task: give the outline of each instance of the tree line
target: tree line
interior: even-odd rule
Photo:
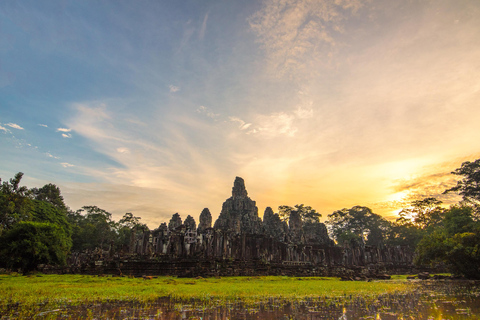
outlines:
[[[471,278],[480,278],[480,159],[471,162],[467,161],[452,173],[461,177],[456,185],[444,193],[455,192],[462,196],[462,201],[447,208],[442,207],[442,202],[430,197],[412,202],[410,207],[402,210],[395,221],[389,221],[364,206],[356,206],[339,210],[329,214],[325,223],[332,238],[341,246],[354,242],[373,246],[396,245],[407,246],[415,250],[415,263],[421,265],[432,265],[441,263],[449,267],[451,272]],[[73,212],[66,205],[58,187],[52,183],[39,188],[29,188],[20,185],[23,173],[19,172],[9,181],[0,182],[0,268],[20,269],[24,272],[32,271],[40,264],[64,265],[69,254],[74,251],[83,251],[98,248],[105,250],[113,247],[117,251],[127,250],[132,234],[149,228],[131,213],[127,213],[117,222],[113,220],[110,213],[95,206],[85,206]],[[321,216],[313,207],[301,205],[293,206],[279,206],[278,217],[286,224],[293,211],[299,215],[306,226],[318,224]],[[176,226],[182,223],[178,213],[172,216],[169,226]],[[189,215],[184,222],[195,228],[195,220]]]

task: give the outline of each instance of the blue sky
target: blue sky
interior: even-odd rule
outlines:
[[[229,197],[235,176],[244,177],[250,195],[257,203],[261,217],[266,206],[306,204],[325,215],[342,208],[362,204],[388,217],[413,199],[436,195],[448,203],[455,200],[439,194],[455,181],[449,173],[464,161],[480,157],[480,2],[473,0],[411,1],[301,0],[229,1],[1,1],[0,11],[0,177],[7,180],[20,171],[25,173],[24,183],[31,188],[52,182],[60,187],[68,205],[75,210],[85,205],[97,205],[119,218],[127,211],[139,216],[153,228],[176,212],[197,218],[205,206],[217,217],[223,201]]]

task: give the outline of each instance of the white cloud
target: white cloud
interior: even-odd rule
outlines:
[[[10,132],[8,129],[0,125],[0,130],[4,131],[6,133]]]
[[[71,132],[71,129],[63,128],[59,128],[55,131],[60,132]]]
[[[195,110],[199,113],[205,114],[206,116],[211,118],[214,119],[218,118],[220,115],[221,114],[217,114],[211,111],[206,107],[205,106],[201,106]]]
[[[51,154],[47,152],[48,153],[45,153],[46,156],[50,158],[57,159],[61,159],[58,157],[54,156]]]
[[[25,129],[17,124],[13,123],[7,123],[9,124],[5,124],[5,125],[15,129],[22,130],[23,130]]]
[[[72,138],[72,136],[73,135],[69,134],[62,133],[62,137],[67,138]]]
[[[204,17],[199,33],[199,39],[202,41],[205,35],[207,25],[208,17],[208,12]]]
[[[38,124],[38,126],[42,126],[43,127],[48,128],[48,125],[42,124]]]
[[[241,119],[237,117],[229,117],[229,119],[231,122],[235,122],[239,124],[239,129],[241,130],[245,130],[249,128],[252,124],[251,123],[247,123]]]
[[[64,162],[60,164],[65,168],[72,167],[76,166],[75,165],[68,163]]]
[[[312,105],[313,107],[313,101],[311,101],[305,106],[299,105],[295,111],[294,112],[294,113],[298,119],[308,119],[313,117],[313,110]]]
[[[293,124],[295,116],[281,112],[279,113],[273,113],[269,115],[264,115],[258,116],[257,121],[258,125],[256,125],[254,129],[249,131],[248,133],[253,134],[259,134],[265,137],[269,138],[273,138],[281,135],[285,135],[289,137],[293,137],[298,130]]]
[[[180,89],[180,87],[172,85],[169,86],[169,91],[172,93],[178,92]]]
[[[124,147],[121,147],[116,149],[118,153],[123,153],[127,154],[131,152],[130,151],[129,149]]]

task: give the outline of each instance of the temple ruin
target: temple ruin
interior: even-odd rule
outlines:
[[[212,226],[212,215],[206,207],[200,215],[198,226],[192,217],[188,216],[183,223],[181,217],[175,213],[169,223],[163,223],[155,230],[134,230],[127,253],[99,250],[87,253],[73,253],[66,272],[98,274],[200,276],[274,275],[317,276],[343,276],[365,274],[373,275],[394,270],[401,272],[412,268],[413,253],[405,247],[374,247],[355,242],[343,247],[338,246],[329,238],[326,226],[321,222],[304,223],[298,212],[292,210],[288,222],[284,221],[267,206],[262,220],[258,215],[258,209],[255,202],[249,198],[243,178],[237,177],[232,188],[232,196],[224,202],[218,218]]]

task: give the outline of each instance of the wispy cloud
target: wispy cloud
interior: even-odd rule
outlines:
[[[45,155],[50,158],[57,159],[61,159],[59,157],[55,156],[48,152],[46,152]]]
[[[38,126],[42,126],[43,127],[48,128],[48,125],[42,124],[38,124]]]
[[[3,131],[5,132],[3,133],[7,133],[10,131],[8,129],[0,125],[0,130]]]
[[[72,135],[69,133],[62,133],[62,137],[67,138],[72,138]]]
[[[208,108],[204,106],[201,106],[195,110],[199,113],[204,114],[208,117],[214,119],[218,118],[220,115],[213,112]]]
[[[174,93],[180,91],[180,87],[174,85],[170,85],[169,87],[169,91],[172,93]]]
[[[121,148],[117,148],[116,151],[119,153],[127,154],[131,152],[130,151],[129,149],[124,147],[119,147]]]
[[[261,115],[257,117],[255,126],[249,133],[261,135],[268,138],[278,137],[276,136],[284,135],[289,137],[293,137],[298,130],[294,125],[295,116],[282,112],[277,113],[273,113],[269,115]]]
[[[68,163],[64,162],[60,164],[65,168],[74,167],[75,167],[75,165]]]
[[[229,117],[229,120],[232,122],[238,123],[239,127],[240,130],[244,130],[248,129],[252,125],[251,123],[247,123],[241,119],[237,117]]]
[[[199,39],[202,40],[204,39],[205,34],[207,26],[208,17],[208,13],[206,14],[205,14],[201,27],[199,31]]]
[[[257,36],[267,55],[266,59],[273,73],[279,76],[297,76],[303,73],[315,71],[311,67],[319,62],[323,64],[327,64],[338,46],[336,36],[343,33],[343,27],[341,23],[348,11],[354,13],[364,4],[356,0],[325,0],[321,1],[301,0],[268,0],[264,2],[263,8],[251,16],[249,20],[250,26]]]
[[[13,123],[9,123],[5,124],[5,125],[15,129],[22,130],[24,130],[24,128],[17,124]]]
[[[71,129],[65,128],[57,128],[57,130],[55,131],[60,132],[71,132]]]

